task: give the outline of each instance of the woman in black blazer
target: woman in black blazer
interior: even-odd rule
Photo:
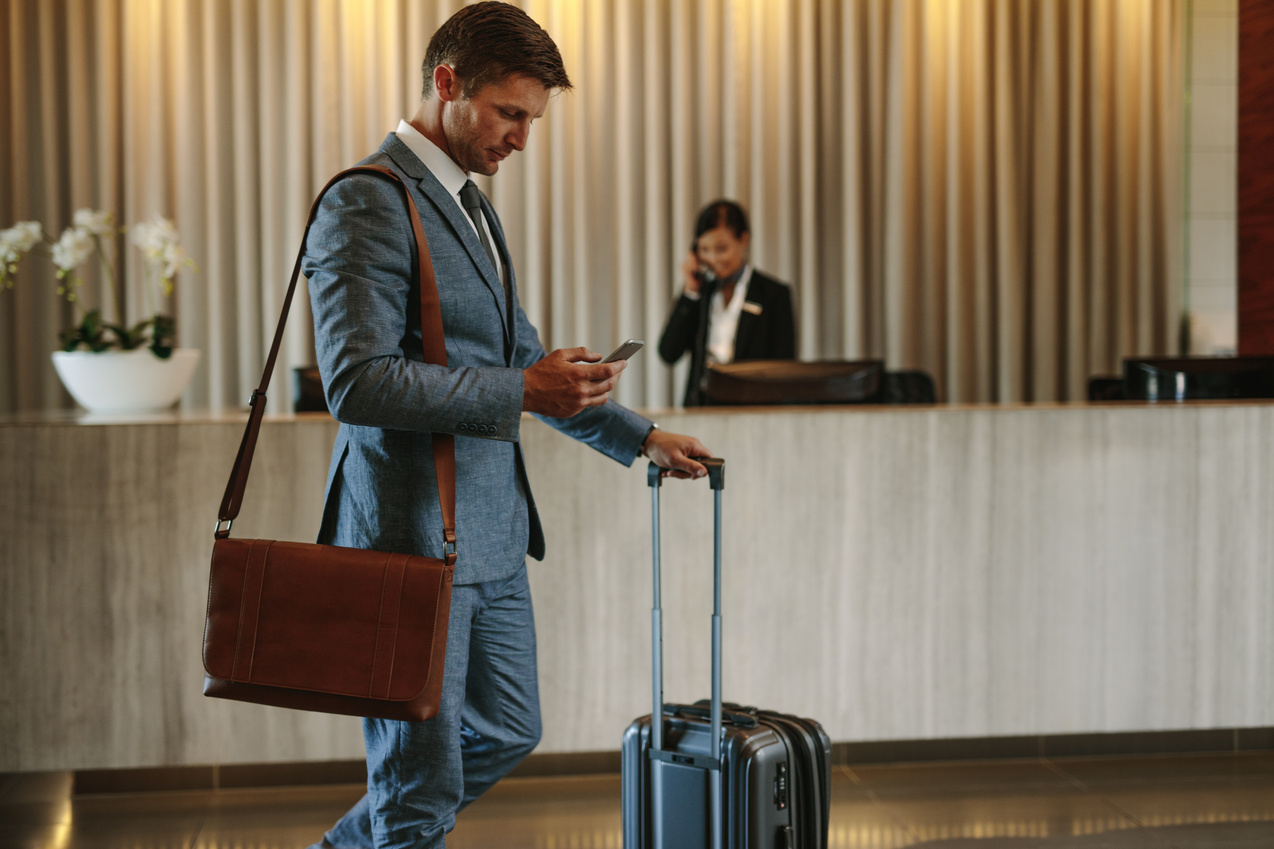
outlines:
[[[664,361],[673,365],[688,348],[691,352],[691,366],[684,399],[686,407],[707,403],[703,392],[707,365],[761,359],[795,359],[795,331],[790,287],[755,270],[748,260],[749,230],[746,214],[737,203],[720,199],[706,206],[698,217],[690,256],[683,265],[684,286],[660,339],[659,354]]]

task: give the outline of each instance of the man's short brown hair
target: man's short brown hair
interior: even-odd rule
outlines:
[[[546,88],[567,90],[571,88],[558,48],[546,31],[520,9],[507,3],[489,0],[463,8],[446,21],[430,39],[422,67],[423,82],[422,99],[428,99],[433,92],[433,71],[441,64],[450,65],[463,83],[463,96],[471,97],[484,86],[518,73],[541,82]]]

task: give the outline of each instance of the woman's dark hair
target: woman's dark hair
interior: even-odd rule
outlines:
[[[484,86],[515,74],[521,74],[541,82],[545,88],[567,90],[572,87],[557,47],[549,35],[521,9],[503,2],[481,2],[463,8],[446,21],[431,38],[422,65],[422,99],[428,99],[433,92],[433,71],[440,64],[450,65],[464,84],[463,96],[471,97]]]
[[[747,215],[740,205],[732,201],[721,199],[710,203],[702,210],[697,219],[695,230],[695,239],[720,226],[725,226],[731,230],[736,238],[741,239],[745,233],[750,232]]]

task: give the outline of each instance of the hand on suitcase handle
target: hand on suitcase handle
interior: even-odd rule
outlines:
[[[641,454],[658,464],[664,471],[662,475],[694,480],[709,473],[705,464],[701,462],[702,458],[711,457],[712,452],[694,437],[657,430],[651,431],[641,448]]]
[[[699,463],[704,466],[709,479],[710,489],[715,490],[724,490],[724,460],[720,458],[708,457],[698,457]],[[662,477],[668,476],[672,473],[655,462],[651,462],[648,467],[648,485],[652,487],[660,486]]]

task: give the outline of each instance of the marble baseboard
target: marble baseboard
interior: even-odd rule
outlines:
[[[1017,759],[1220,753],[1267,751],[1274,749],[1274,729],[1208,729],[1198,730],[1096,734],[1024,736],[1016,737],[862,742],[834,744],[833,763],[840,765],[879,763]]]
[[[1167,755],[1266,751],[1274,749],[1274,728],[1123,734],[939,740],[884,741],[832,744],[832,766],[885,763],[1025,759],[1098,756]],[[74,793],[80,795],[108,793],[341,784],[363,784],[367,778],[363,760],[341,761],[76,771],[74,775]],[[510,776],[517,778],[549,776],[615,774],[620,771],[621,757],[619,751],[531,754]]]

